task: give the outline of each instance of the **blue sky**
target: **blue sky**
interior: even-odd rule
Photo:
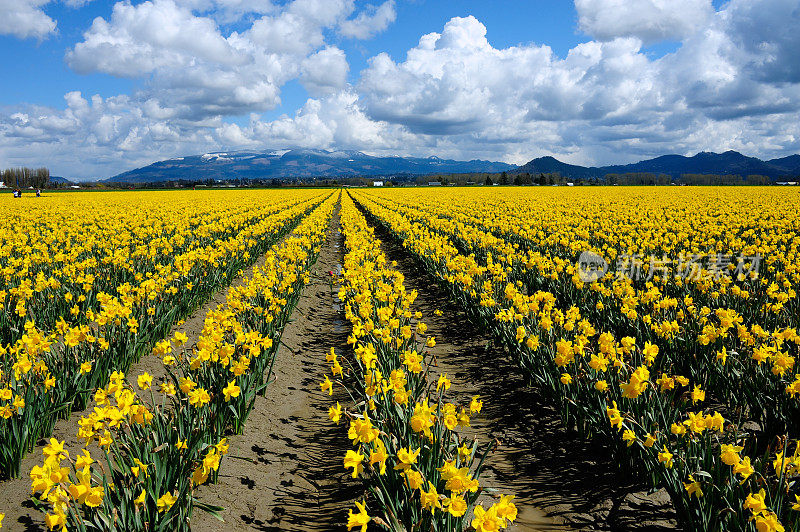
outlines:
[[[520,164],[542,154],[579,164],[628,162],[662,154],[734,149],[766,159],[800,152],[800,38],[790,29],[800,24],[800,8],[795,0],[530,0],[526,1],[422,0],[159,0],[118,2],[101,0],[0,0],[0,50],[4,83],[0,85],[0,165],[47,165],[54,174],[95,180],[160,159],[209,151],[305,147],[361,150],[369,153],[492,159]]]
[[[106,16],[110,13],[112,3],[95,2],[78,9],[72,8],[60,3],[50,3],[44,6],[43,11],[57,22],[57,32],[41,39],[34,36],[22,39],[12,35],[0,35],[0,48],[3,52],[4,61],[2,65],[4,78],[14,81],[0,84],[0,106],[14,106],[30,103],[59,107],[63,106],[63,94],[73,90],[79,90],[91,94],[95,93],[108,96],[130,91],[133,85],[131,81],[102,74],[90,75],[79,75],[73,72],[64,61],[64,55],[67,49],[80,41],[83,33],[95,17]]]

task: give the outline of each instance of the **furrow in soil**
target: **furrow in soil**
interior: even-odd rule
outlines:
[[[332,284],[333,276],[341,267],[342,242],[337,213],[332,221],[327,240],[311,273],[311,277],[284,331],[273,369],[274,381],[269,384],[263,397],[259,397],[245,425],[243,434],[231,437],[229,455],[221,466],[218,484],[200,486],[197,499],[208,504],[224,506],[224,524],[205,512],[194,512],[191,529],[198,531],[288,530],[307,531],[342,530],[352,500],[358,496],[360,487],[345,480],[346,472],[342,464],[348,441],[341,426],[333,425],[326,415],[332,400],[345,402],[345,397],[330,397],[321,391],[319,384],[326,372],[325,355],[333,346],[339,353],[345,349],[349,330],[336,297],[336,285]]]

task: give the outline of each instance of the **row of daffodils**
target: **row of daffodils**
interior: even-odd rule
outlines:
[[[112,194],[54,194],[34,200],[4,204],[4,216],[0,226],[0,344],[12,344],[24,335],[26,322],[33,321],[39,329],[52,329],[61,318],[70,323],[85,323],[86,310],[98,311],[103,303],[97,296],[102,293],[116,295],[118,287],[126,285],[136,286],[173,264],[175,270],[186,266],[175,258],[186,254],[184,261],[192,260],[192,255],[219,241],[225,241],[274,214],[319,194],[305,192],[260,191],[247,195],[230,191],[121,192]]]
[[[354,196],[373,217],[387,227],[450,291],[478,321],[490,328],[516,355],[522,372],[560,407],[564,421],[586,436],[606,441],[619,462],[668,491],[684,527],[694,530],[737,530],[784,531],[800,527],[800,377],[794,361],[798,355],[800,310],[794,288],[799,282],[800,218],[795,201],[771,189],[755,189],[748,200],[726,190],[597,189],[579,190],[528,189],[509,197],[490,188],[416,192],[400,191],[362,192]],[[607,267],[593,278],[581,277],[579,257],[584,251],[605,259]]]
[[[347,528],[365,530],[370,522],[395,530],[465,530],[492,531],[507,527],[517,516],[512,496],[501,496],[486,508],[477,501],[482,490],[479,479],[484,459],[490,450],[491,442],[482,443],[464,436],[463,428],[482,407],[479,397],[474,397],[468,405],[458,405],[448,400],[449,380],[446,375],[433,376],[426,348],[435,345],[434,337],[427,337],[421,313],[412,311],[416,293],[405,289],[403,275],[389,265],[373,232],[348,196],[343,197],[341,212],[341,225],[345,241],[345,253],[339,296],[352,327],[349,343],[353,350],[338,354],[332,349],[326,358],[331,373],[321,384],[322,390],[332,394],[334,386],[343,386],[352,401],[347,405],[336,404],[330,407],[329,416],[333,422],[346,424],[353,449],[346,452],[342,462],[354,479],[361,477],[371,495],[368,501],[356,502],[357,510],[348,512]]]
[[[95,410],[78,421],[77,434],[84,444],[82,449],[64,449],[64,443],[52,438],[43,451],[44,461],[30,472],[33,493],[46,514],[45,521],[50,529],[89,530],[187,530],[195,506],[212,512],[219,510],[193,500],[194,487],[215,479],[228,448],[227,435],[240,433],[257,395],[265,392],[282,331],[299,296],[324,241],[337,199],[332,193],[305,218],[291,234],[268,250],[263,261],[241,284],[228,290],[226,302],[207,313],[201,335],[190,347],[182,331],[156,344],[152,353],[160,358],[166,374],[157,382],[147,372],[128,379],[118,370],[94,394]]]
[[[44,219],[39,230],[35,218],[23,211],[11,212],[4,245],[22,254],[2,256],[4,277],[0,280],[0,326],[14,341],[0,346],[0,479],[19,476],[21,460],[39,439],[50,435],[57,417],[67,417],[73,408],[83,409],[95,389],[106,384],[113,372],[125,370],[167,333],[172,326],[208,299],[216,291],[230,283],[242,269],[294,227],[324,196],[317,191],[261,196],[262,205],[243,195],[216,197],[237,205],[218,209],[207,197],[188,192],[174,192],[176,201],[162,210],[180,215],[170,222],[161,217],[147,193],[141,198],[129,193],[80,195],[89,205],[76,206],[72,195],[63,195],[29,208]],[[120,226],[115,217],[121,200],[130,200],[120,219],[130,227]],[[22,249],[31,236],[19,237],[39,233],[43,241]],[[121,234],[111,238],[108,233],[116,229]]]

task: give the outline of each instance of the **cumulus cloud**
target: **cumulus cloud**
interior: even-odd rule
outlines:
[[[349,92],[347,81],[349,67],[344,51],[325,40],[332,35],[361,38],[385,29],[394,17],[393,3],[360,9],[353,0],[296,0],[278,3],[260,0],[148,0],[140,3],[116,2],[109,16],[96,18],[78,43],[65,53],[67,64],[81,74],[99,73],[141,81],[134,93],[105,99],[68,93],[64,110],[32,106],[23,111],[0,116],[1,155],[10,160],[25,152],[25,142],[36,144],[40,153],[58,152],[64,141],[87,153],[69,164],[98,168],[107,162],[121,166],[155,153],[178,153],[182,150],[209,149],[221,145],[252,146],[263,140],[263,132],[269,130],[286,142],[313,138],[302,131],[317,120],[326,125],[318,131],[337,131],[332,116],[341,117],[343,132],[351,121],[319,100],[311,100],[293,118],[282,118],[273,124],[243,128],[225,121],[223,117],[251,113],[255,116],[280,104],[282,86],[293,79],[300,80],[311,95],[351,110],[354,103],[336,99]],[[0,7],[17,6],[19,0],[0,0]],[[23,0],[36,9],[46,0]],[[239,20],[235,31],[223,25]],[[77,6],[87,0],[65,0]],[[330,133],[330,139],[343,139],[342,135]],[[321,105],[320,117],[315,116],[316,105]],[[286,121],[299,124],[294,129]]]
[[[192,62],[200,61],[211,63],[231,64],[237,61],[233,47],[219,32],[215,22],[208,18],[194,16],[190,10],[179,6],[171,0],[153,0],[135,6],[128,3],[118,3],[114,6],[110,22],[98,16],[84,36],[84,40],[67,53],[67,60],[71,68],[80,73],[101,72],[117,76],[134,78],[161,69],[177,69],[190,67]]]
[[[654,42],[666,40],[679,40],[694,34],[705,25],[714,12],[711,0],[575,0],[580,30],[600,40],[611,40],[618,37],[636,37],[645,42]]]
[[[800,109],[800,85],[793,82],[795,64],[787,56],[797,49],[795,34],[789,30],[770,34],[751,21],[757,11],[772,21],[796,19],[798,8],[782,0],[733,0],[698,28],[685,27],[683,45],[675,52],[654,60],[641,50],[645,24],[633,24],[625,30],[603,34],[604,40],[580,43],[559,59],[548,46],[526,45],[497,49],[486,41],[486,27],[473,17],[450,19],[441,32],[424,35],[401,63],[382,53],[371,59],[358,85],[368,116],[407,128],[419,136],[445,136],[453,143],[462,145],[467,156],[476,139],[494,144],[498,153],[506,154],[507,160],[550,153],[575,162],[589,163],[618,161],[621,154],[646,157],[674,151],[688,154],[699,150],[749,148],[748,153],[767,156],[797,150]]]
[[[794,32],[781,30],[781,24],[800,25],[800,7],[781,0],[733,0],[717,14],[704,30],[685,40],[679,50],[657,61],[664,85],[669,88],[672,100],[681,102],[689,108],[713,120],[726,120],[747,117],[763,117],[768,121],[771,117],[796,113],[800,107],[800,69],[792,59],[800,49],[800,39]],[[753,23],[753,19],[764,21],[769,20],[775,30],[768,34],[767,30]]]
[[[372,119],[365,112],[359,101],[359,96],[349,89],[332,94],[321,99],[309,99],[306,103],[293,117],[285,116],[270,122],[252,121],[248,135],[268,145],[278,145],[294,147],[354,149],[380,153],[387,152],[405,152],[409,142],[416,144],[412,134],[400,127]]]
[[[105,177],[161,159],[219,149],[310,148],[346,148],[380,152],[403,153],[413,136],[399,127],[373,120],[365,114],[358,101],[358,95],[350,90],[342,90],[322,97],[309,99],[293,116],[285,115],[270,121],[263,121],[258,113],[253,113],[248,124],[242,126],[215,118],[199,122],[177,118],[150,100],[142,104],[126,96],[103,98],[96,96],[88,98],[76,91],[65,95],[66,108],[62,111],[40,107],[33,107],[7,115],[0,114],[0,160],[49,166],[56,175],[86,179]],[[33,152],[37,160],[30,159]]]
[[[147,116],[143,109],[127,96],[120,96],[104,99],[99,96],[85,97],[78,91],[65,94],[65,108],[60,111],[36,106],[8,115],[0,115],[0,158],[12,163],[16,161],[50,166],[56,175],[65,173],[71,177],[90,179],[112,175],[131,165],[145,164],[181,148],[196,148],[213,141],[212,135],[204,128],[198,128],[186,122],[163,119]]]
[[[346,87],[349,68],[345,53],[339,48],[332,46],[319,51],[311,55],[304,60],[301,66],[302,73],[300,78],[304,86],[311,95],[317,96],[343,89]]]
[[[57,32],[57,22],[45,13],[44,7],[53,0],[0,0],[0,35],[10,35],[21,39],[32,38],[42,40]],[[67,6],[73,8],[81,8],[94,0],[60,0]]]
[[[759,2],[748,2],[736,0],[727,8],[724,20],[725,29],[735,46],[747,54],[747,65],[754,70],[759,81],[796,83],[800,82],[800,34],[797,30],[800,25],[800,4],[794,0],[775,0],[765,5]]]
[[[216,21],[211,18],[197,15],[188,8],[172,0],[154,0],[135,5],[120,2],[114,6],[110,19],[97,18],[85,33],[84,38],[69,51],[66,58],[71,68],[80,73],[99,72],[116,76],[145,80],[145,86],[136,97],[145,101],[155,99],[161,107],[168,108],[180,117],[196,119],[268,109],[280,103],[280,87],[298,74],[296,63],[304,57],[278,51],[271,51],[257,44],[249,35],[233,32],[227,36],[222,34]],[[254,25],[270,17],[262,17]]]
[[[65,55],[69,66],[79,73],[101,73],[146,81],[140,99],[147,100],[156,99],[161,107],[172,109],[176,115],[192,119],[270,110],[280,103],[281,87],[290,80],[300,79],[314,96],[345,87],[348,67],[343,51],[326,43],[326,32],[333,32],[357,10],[353,0],[295,0],[284,5],[248,0],[149,0],[138,4],[118,1],[108,19],[97,18],[78,43]],[[354,19],[374,33],[388,25],[386,6],[363,11]],[[241,30],[224,32],[220,24],[220,12],[223,18],[248,13],[253,19]],[[393,13],[391,1],[387,7]]]
[[[370,38],[376,34],[385,30],[396,18],[395,4],[394,0],[389,0],[378,6],[370,5],[365,8],[358,16],[353,19],[343,21],[339,27],[339,32],[346,37],[358,39],[366,39]]]
[[[524,131],[528,123],[539,121],[594,120],[629,120],[660,95],[649,76],[654,68],[639,49],[640,43],[635,39],[619,39],[604,43],[596,42],[584,43],[571,50],[566,58],[558,59],[549,47],[535,45],[497,49],[486,41],[486,27],[473,17],[451,19],[441,32],[423,36],[416,47],[409,51],[404,63],[394,63],[386,53],[376,56],[362,75],[360,86],[369,114],[378,119],[401,124],[418,133],[451,135],[468,133],[490,139],[510,136],[502,130]]]
[[[43,11],[42,7],[47,4],[50,0],[0,0],[0,35],[9,35],[24,39],[29,38],[43,39],[56,31],[56,22]]]

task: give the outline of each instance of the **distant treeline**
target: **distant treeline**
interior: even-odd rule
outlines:
[[[669,185],[673,183],[683,185],[769,185],[773,182],[768,176],[760,175],[750,175],[684,174],[677,178],[666,174],[640,173],[607,174],[601,178],[572,178],[556,173],[540,173],[536,174],[504,172],[500,173],[440,174],[417,176],[414,181],[420,185],[437,182],[444,186],[449,185],[538,185],[543,186],[572,184],[579,185]]]
[[[327,178],[305,178],[303,179],[289,179],[282,181],[278,179],[241,179],[219,180],[210,179],[198,180],[181,179],[164,181],[131,183],[123,182],[110,182],[106,181],[81,183],[82,188],[113,189],[123,189],[127,190],[140,189],[202,188],[225,188],[252,187],[265,188],[287,186],[336,186],[344,184],[372,184],[372,180],[363,179],[363,183],[360,178],[331,179]],[[350,183],[351,179],[358,183]]]
[[[487,174],[487,173],[418,176],[415,180],[417,184],[426,184],[434,181],[444,185],[496,184],[503,185],[539,185],[543,186],[572,184],[577,185],[663,185],[677,184],[685,185],[769,185],[775,182],[767,176],[762,175],[694,174],[684,174],[676,178],[666,174],[638,173],[607,174],[603,177],[583,178],[572,178],[557,173],[540,173],[536,174],[503,172]],[[800,178],[787,178],[783,181],[798,181]]]
[[[11,168],[3,170],[0,174],[0,180],[4,183],[6,187],[14,189],[31,187],[39,189],[48,187],[50,180],[50,171],[46,168],[39,168],[35,169],[24,167],[19,168]]]
[[[690,174],[683,174],[678,182],[682,184],[693,185],[768,185],[773,182],[768,176],[760,175],[749,175],[745,176],[737,175]],[[786,179],[786,181],[792,181],[792,179]]]
[[[720,185],[725,186],[748,185],[768,185],[772,183],[771,179],[767,176],[761,175],[749,175],[745,176],[728,174],[683,174],[678,178],[674,179],[670,176],[665,174],[639,173],[626,173],[624,174],[607,174],[605,178],[608,184],[627,185],[668,185],[672,183],[684,185]]]
[[[502,172],[496,173],[435,174],[422,175],[402,174],[387,176],[359,176],[332,178],[328,177],[310,177],[277,179],[185,180],[175,180],[137,183],[109,182],[81,183],[82,187],[105,189],[134,189],[251,187],[312,186],[371,186],[376,182],[381,182],[383,186],[406,186],[414,184],[423,186],[434,183],[444,186],[513,185],[519,186],[532,185],[544,186],[573,184],[577,186],[608,185],[767,185],[774,183],[769,177],[761,175],[747,175],[685,174],[677,178],[664,174],[640,173],[608,174],[601,178],[579,178],[575,179],[556,173],[541,173],[535,174]],[[786,181],[800,180],[795,177]],[[50,186],[59,186],[55,183]]]

